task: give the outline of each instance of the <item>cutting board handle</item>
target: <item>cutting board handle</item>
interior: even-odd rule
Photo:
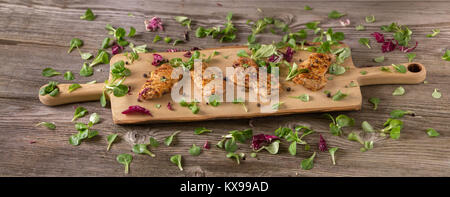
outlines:
[[[59,94],[53,97],[49,95],[39,95],[39,100],[44,104],[50,106],[72,103],[80,102],[89,101],[99,100],[102,94],[103,86],[104,88],[104,83],[96,83],[94,84],[80,84],[82,88],[79,88],[69,93],[68,89],[71,84],[59,84],[57,85],[59,89]],[[45,85],[40,88],[47,86]]]
[[[424,81],[426,77],[426,70],[424,66],[420,63],[416,62],[410,62],[412,63],[395,64],[398,65],[404,65],[407,71],[404,73],[397,72],[393,66],[366,67],[356,69],[358,70],[357,75],[358,75],[357,80],[360,86],[372,85],[383,84],[415,84],[420,83]],[[389,68],[390,72],[382,71],[382,67]]]

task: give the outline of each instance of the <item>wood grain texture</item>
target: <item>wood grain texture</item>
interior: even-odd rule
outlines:
[[[116,162],[115,157],[121,153],[131,152],[130,146],[124,139],[113,145],[110,151],[106,152],[106,134],[118,133],[122,136],[131,131],[144,135],[151,135],[160,141],[176,130],[183,131],[177,137],[175,146],[168,147],[162,146],[152,150],[158,156],[154,159],[144,155],[134,155],[129,176],[450,176],[450,129],[449,69],[450,63],[440,59],[444,51],[450,47],[450,3],[446,1],[327,1],[164,1],[25,1],[0,1],[0,59],[0,108],[0,176],[123,176],[123,166]],[[360,144],[330,135],[328,131],[329,121],[320,114],[302,114],[262,118],[148,125],[113,125],[110,108],[101,108],[99,102],[91,102],[53,107],[44,106],[38,101],[37,93],[40,86],[51,80],[64,81],[62,75],[49,79],[39,75],[44,67],[52,67],[61,72],[70,71],[76,73],[75,83],[84,83],[94,80],[102,82],[108,77],[108,65],[97,65],[93,76],[85,78],[77,74],[83,63],[76,52],[67,53],[69,40],[76,36],[84,41],[83,51],[95,53],[107,33],[103,28],[107,23],[127,28],[134,25],[139,33],[132,41],[137,44],[147,44],[157,52],[172,47],[163,42],[151,43],[156,34],[181,39],[185,30],[171,18],[177,15],[185,15],[193,18],[193,27],[219,25],[224,23],[225,16],[230,10],[235,14],[235,24],[239,30],[237,42],[222,44],[209,38],[198,39],[191,33],[191,41],[176,47],[186,49],[196,46],[206,48],[245,44],[247,35],[251,32],[245,20],[268,16],[277,16],[290,23],[290,27],[295,30],[303,28],[305,23],[315,20],[321,21],[321,27],[344,32],[346,36],[345,42],[352,48],[353,61],[357,67],[381,65],[372,61],[374,57],[385,55],[387,59],[382,65],[407,61],[404,53],[398,51],[382,55],[379,44],[372,41],[373,50],[358,44],[358,39],[379,30],[379,26],[395,22],[408,25],[414,33],[413,39],[419,41],[416,60],[427,66],[427,84],[413,85],[402,85],[406,90],[406,95],[394,97],[390,94],[398,85],[381,85],[362,87],[363,103],[361,111],[343,113],[355,118],[357,125],[366,120],[379,129],[392,109],[414,110],[418,116],[404,118],[405,127],[399,140],[375,138],[374,149],[363,153],[359,152]],[[239,165],[226,158],[224,151],[213,148],[206,150],[198,157],[189,156],[187,151],[193,143],[200,145],[206,140],[214,145],[228,130],[250,128],[249,121],[253,124],[254,133],[271,133],[280,126],[303,124],[309,125],[317,132],[305,139],[312,145],[311,151],[298,150],[298,156],[290,156],[287,150],[288,144],[283,142],[278,156],[260,152],[257,159],[249,157]],[[102,116],[102,122],[94,127],[101,135],[76,147],[68,145],[68,137],[76,131],[71,121],[75,106],[85,106],[91,113],[96,112]],[[318,150],[317,145],[319,132],[325,137],[331,147],[341,147],[337,154],[337,166],[332,166],[328,153],[318,153],[313,170],[305,171],[299,168],[300,161]],[[143,18],[159,15],[165,23],[166,32],[144,32]],[[326,15],[333,9],[346,13],[351,22],[350,26],[342,27],[337,20],[329,20]],[[185,171],[181,172],[168,159],[173,154],[182,154]],[[83,21],[78,18],[87,8],[91,8],[98,17],[95,21]],[[55,131],[33,126],[40,121],[54,121],[58,127]],[[258,40],[265,43],[282,38],[268,32],[257,36]],[[212,129],[213,133],[197,136],[192,133],[197,126]],[[379,97],[381,102],[378,110],[374,111],[367,100],[372,97]],[[431,126],[442,134],[437,138],[429,138],[424,131]],[[435,88],[440,89],[444,96],[440,99],[432,99],[431,94]],[[365,24],[364,17],[371,14],[376,15],[376,23]],[[435,38],[426,38],[433,28],[439,28],[442,32]],[[240,144],[240,151],[250,153],[249,144]],[[364,24],[367,31],[354,31],[356,24]],[[345,129],[345,133],[362,130],[358,126]],[[311,11],[303,11],[304,4],[315,8]],[[88,116],[78,121],[87,122]],[[259,7],[264,13],[257,12]]]

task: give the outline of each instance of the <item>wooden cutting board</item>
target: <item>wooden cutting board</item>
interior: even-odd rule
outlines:
[[[114,123],[119,124],[196,121],[215,119],[226,119],[247,118],[310,112],[320,112],[354,110],[361,110],[362,99],[360,86],[382,84],[415,84],[424,81],[426,77],[426,68],[421,64],[416,62],[410,63],[401,63],[407,67],[407,73],[396,72],[392,66],[385,66],[390,68],[391,72],[381,71],[380,67],[355,68],[350,55],[342,65],[348,69],[344,74],[337,76],[326,74],[333,77],[323,89],[315,92],[307,89],[300,85],[285,81],[288,70],[285,66],[280,66],[280,83],[282,87],[279,100],[283,103],[277,112],[269,113],[261,113],[257,102],[246,102],[248,112],[239,104],[227,103],[223,102],[217,108],[205,103],[199,103],[200,110],[199,114],[194,114],[187,108],[173,102],[169,93],[158,99],[140,102],[136,99],[139,91],[146,80],[143,75],[148,74],[157,68],[150,64],[153,60],[153,53],[141,53],[139,59],[125,66],[131,70],[131,75],[124,81],[124,85],[131,86],[130,94],[122,97],[109,96]],[[54,97],[47,95],[43,96],[39,95],[39,99],[43,104],[52,106],[70,103],[99,100],[104,84],[100,83],[97,84],[81,84],[82,87],[69,94],[67,90],[70,84],[59,84],[60,93]],[[224,71],[226,67],[231,66],[233,61],[239,57],[235,56],[240,49],[246,50],[247,46],[237,46],[200,50],[206,59],[214,50],[220,53],[208,65],[220,67]],[[150,110],[153,116],[136,114],[130,115],[121,114],[131,105],[139,105]],[[334,94],[339,90],[349,96],[339,101],[334,101],[325,94],[325,89]],[[165,59],[181,57],[184,62],[187,58],[183,57],[184,52],[160,52]],[[293,61],[299,64],[301,59],[305,61],[311,52],[299,51],[294,54]],[[110,65],[120,60],[128,61],[122,53],[111,58]],[[298,96],[304,94],[309,94],[310,102],[304,102],[289,96]],[[170,111],[166,106],[170,100],[175,111]],[[353,81],[356,86],[352,88],[349,84]],[[155,104],[160,104],[162,108],[156,109]],[[364,76],[361,71],[368,72]],[[290,91],[285,90],[290,87]]]

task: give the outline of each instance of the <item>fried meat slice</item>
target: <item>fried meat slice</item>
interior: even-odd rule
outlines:
[[[309,89],[315,91],[319,90],[325,86],[327,82],[325,75],[327,73],[328,69],[332,62],[332,58],[330,55],[319,53],[314,53],[309,56],[307,60],[306,60],[300,64],[298,69],[306,69],[309,71],[306,73],[302,73],[297,75],[292,81],[297,84],[303,85],[304,87]]]
[[[179,79],[172,79],[171,76],[173,69],[173,67],[169,64],[163,64],[160,66],[155,70],[151,72],[151,76],[150,77],[143,86],[140,91],[139,95],[139,99],[149,100],[150,99],[158,98],[162,97],[162,95],[170,91],[172,87]]]
[[[209,66],[206,62],[202,62],[202,69],[201,73],[199,72],[195,72],[195,68],[189,72],[191,72],[191,77],[196,87],[197,88],[202,90],[202,95],[207,96],[209,96],[213,94],[216,94],[216,90],[214,86],[207,86],[210,82],[214,80],[214,77],[212,73],[211,76],[202,76],[205,75],[205,71],[208,67]],[[224,83],[222,87],[226,87]]]
[[[271,88],[278,89],[279,89],[281,84],[277,83],[275,84],[279,84],[275,87],[272,87],[274,83],[273,84],[271,80],[272,76],[269,72],[267,75],[267,83],[265,84],[259,84],[259,67],[256,62],[252,59],[247,57],[239,57],[238,59],[233,62],[233,67],[236,68],[242,68],[242,71],[246,69],[247,68],[252,67],[257,72],[249,73],[245,73],[245,80],[237,80],[237,75],[235,75],[232,79],[233,83],[238,86],[245,86],[246,89],[252,88],[253,91],[258,92],[258,94],[264,97],[270,96],[271,92]],[[259,88],[264,88],[268,91],[263,92],[259,92]]]

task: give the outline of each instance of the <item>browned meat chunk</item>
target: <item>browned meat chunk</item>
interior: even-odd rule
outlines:
[[[233,62],[233,67],[236,68],[242,68],[244,70],[247,68],[252,67],[254,68],[256,72],[252,73],[245,73],[245,81],[241,80],[241,81],[237,80],[237,76],[235,75],[232,79],[235,85],[241,86],[245,86],[246,90],[247,89],[252,86],[253,91],[257,92],[262,96],[266,97],[270,95],[271,91],[272,85],[273,84],[271,80],[272,76],[271,74],[267,74],[267,84],[259,84],[259,67],[253,59],[245,57],[239,57],[238,59]],[[260,86],[267,89],[266,93],[262,94],[258,90]],[[278,82],[278,86],[273,88],[279,89],[280,85]],[[251,78],[253,80],[248,80]]]
[[[171,76],[173,69],[173,67],[169,64],[163,64],[155,70],[151,72],[151,76],[150,77],[143,86],[140,91],[139,95],[139,99],[142,99],[146,100],[151,99],[158,98],[162,97],[162,95],[170,91],[172,87],[179,79],[172,79]]]
[[[319,90],[325,86],[327,82],[327,80],[325,76],[332,61],[332,57],[330,55],[319,53],[314,53],[309,56],[307,60],[306,60],[300,64],[298,69],[307,69],[308,71],[307,73],[303,73],[299,74],[292,80],[294,83],[302,85],[307,88],[313,91]]]

